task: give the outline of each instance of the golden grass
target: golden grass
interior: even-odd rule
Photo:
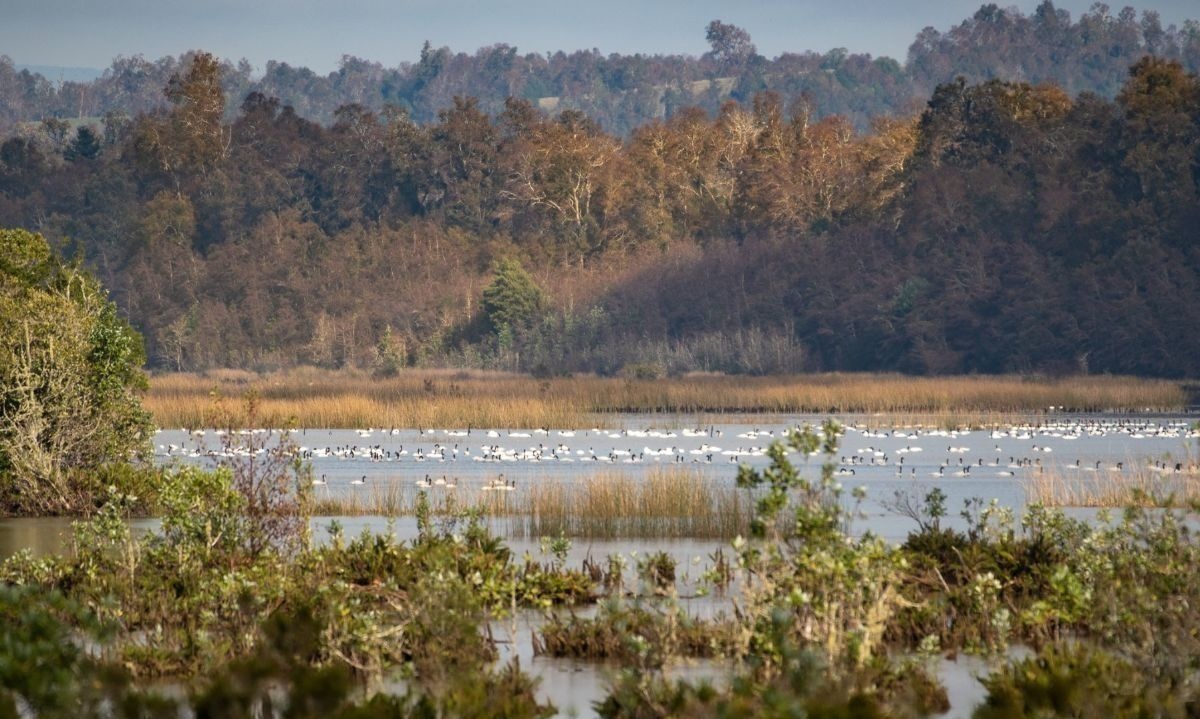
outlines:
[[[1065,475],[1056,471],[1040,473],[1026,479],[1024,485],[1027,502],[1056,507],[1109,508],[1117,509],[1131,506],[1150,507],[1193,508],[1200,506],[1200,475],[1193,473],[1170,473],[1162,474],[1145,470],[1140,470],[1132,473],[1110,472]]]
[[[734,487],[686,470],[656,469],[643,478],[634,478],[618,473],[600,474],[577,483],[539,484],[518,500],[518,509],[509,532],[515,536],[555,536],[561,533],[569,536],[599,538],[660,536],[728,539],[747,532],[753,508],[748,496]]]
[[[312,512],[317,516],[373,516],[396,517],[414,514],[419,490],[410,484],[395,481],[384,484],[372,484],[369,488],[359,491],[334,493],[326,487],[315,487]],[[448,496],[434,497],[431,507],[435,512],[448,510],[448,503],[453,501]]]
[[[920,378],[874,374],[825,374],[767,377],[693,375],[653,381],[589,376],[547,379],[496,372],[445,370],[408,370],[393,378],[377,378],[362,372],[298,369],[263,375],[228,370],[201,374],[173,374],[153,376],[144,403],[162,427],[199,427],[211,424],[213,394],[235,397],[251,389],[259,394],[259,423],[280,426],[290,420],[303,427],[340,428],[387,427],[579,427],[603,424],[605,414],[623,413],[735,415],[740,414],[879,414],[878,422],[937,425],[980,426],[1056,406],[1068,411],[1169,411],[1183,408],[1187,396],[1177,382],[1121,377],[1081,377],[1057,379],[1033,379],[1013,376]]]
[[[551,396],[536,380],[499,373],[491,374],[433,370],[409,373],[396,378],[379,379],[366,374],[346,372],[329,372],[307,369],[260,376],[250,382],[239,376],[232,380],[221,374],[176,374],[153,377],[144,404],[160,427],[211,427],[215,397],[235,398],[253,389],[258,395],[257,421],[265,426],[295,425],[310,428],[429,427],[484,427],[529,428],[545,426],[575,426],[587,418],[587,413],[572,406],[566,398]],[[245,422],[238,402],[226,402],[224,410],[234,413],[234,423]]]
[[[484,518],[505,520],[496,528],[513,537],[567,536],[588,538],[649,537],[730,538],[746,533],[753,507],[745,493],[694,471],[660,468],[643,477],[634,477],[617,472],[603,473],[572,480],[543,480],[508,491],[491,491],[459,481],[453,490],[435,486],[425,490],[433,516],[445,515],[468,507],[478,509]],[[324,516],[376,515],[381,516],[412,516],[415,512],[422,489],[411,483],[394,482],[373,485],[363,490],[333,494],[318,487],[314,513]]]

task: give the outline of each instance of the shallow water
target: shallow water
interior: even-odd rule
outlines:
[[[614,664],[534,655],[532,634],[542,621],[541,613],[527,609],[510,618],[492,621],[491,632],[498,641],[501,662],[517,657],[523,670],[540,679],[538,698],[555,704],[559,716],[594,716],[593,703],[603,700],[615,671]],[[628,591],[636,589],[636,562],[650,551],[665,551],[677,560],[677,586],[680,606],[693,617],[711,618],[731,610],[730,596],[737,596],[736,584],[723,593],[697,594],[700,577],[712,564],[711,554],[719,548],[729,549],[727,543],[717,540],[664,539],[655,540],[624,539],[573,541],[565,559],[567,566],[579,567],[585,559],[600,561],[617,554],[625,559],[625,586]],[[62,551],[68,546],[70,523],[67,519],[0,519],[0,559],[25,548],[39,555]],[[934,670],[947,689],[952,708],[944,717],[968,717],[985,693],[977,677],[986,675],[995,661],[963,655],[956,659],[937,659]],[[343,536],[350,538],[363,532],[391,532],[399,539],[410,540],[418,534],[415,518],[355,517],[322,517],[313,519],[313,535],[315,542],[329,541],[328,527],[335,521],[342,526]],[[719,686],[728,679],[729,663],[717,660],[695,660],[677,662],[666,669],[668,677],[711,682]],[[552,562],[554,556],[537,540],[516,538],[506,542],[518,560],[527,556],[537,562]],[[157,522],[141,519],[134,524],[138,531],[151,531]],[[568,610],[585,617],[598,610],[594,605]],[[391,688],[403,692],[403,685],[397,684]]]
[[[766,448],[795,426],[818,423],[824,418],[796,416],[754,424],[724,424],[688,428],[686,417],[664,423],[661,417],[629,415],[611,429],[582,428],[523,431],[474,429],[302,430],[292,436],[312,468],[318,497],[363,497],[391,488],[413,493],[426,488],[436,496],[453,493],[463,504],[476,502],[487,492],[520,491],[543,482],[571,483],[602,472],[638,477],[660,469],[681,468],[733,487],[738,465],[767,466]],[[1036,424],[1014,426],[998,431],[951,432],[919,427],[879,432],[867,428],[870,417],[841,417],[847,429],[835,458],[838,479],[848,488],[863,487],[867,497],[857,531],[869,530],[890,539],[901,539],[913,525],[890,507],[899,491],[921,497],[936,485],[947,494],[947,507],[954,516],[967,498],[993,499],[1019,512],[1026,502],[1025,481],[1043,472],[1088,479],[1151,470],[1167,475],[1196,455],[1197,437],[1190,417],[1052,416]],[[223,448],[224,436],[165,429],[155,436],[158,461],[213,463],[238,452]],[[823,459],[791,457],[815,475]]]

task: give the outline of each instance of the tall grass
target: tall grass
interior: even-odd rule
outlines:
[[[508,491],[488,490],[478,483],[472,487],[458,481],[452,490],[436,485],[425,490],[433,516],[445,515],[467,508],[476,508],[484,517],[495,519],[494,528],[514,537],[567,536],[587,538],[647,538],[651,537],[730,538],[746,533],[753,506],[744,493],[731,486],[691,470],[657,469],[640,478],[616,472],[602,473],[572,480],[542,480]],[[415,514],[421,489],[412,483],[390,482],[348,492],[317,491],[315,513],[319,515],[358,515],[403,516]]]
[[[927,424],[974,423],[1056,407],[1068,411],[1168,411],[1183,408],[1187,395],[1176,382],[1120,377],[1080,377],[1060,379],[1033,379],[1013,376],[920,378],[873,374],[825,374],[761,377],[698,375],[646,380],[588,376],[546,379],[496,372],[445,370],[408,370],[393,378],[380,378],[354,371],[327,371],[308,368],[262,375],[229,370],[195,374],[169,374],[152,377],[145,404],[161,427],[200,427],[212,424],[213,395],[236,396],[250,389],[258,392],[260,420],[276,425],[292,422],[304,427],[349,428],[378,427],[578,427],[604,424],[604,415],[627,412],[673,414],[878,414],[904,416]]]
[[[415,513],[419,490],[411,483],[391,481],[383,484],[375,483],[363,489],[350,492],[336,491],[323,487],[314,488],[313,513],[318,516],[379,516],[390,517],[409,516]],[[431,510],[443,513],[452,509],[453,500],[443,494],[432,499]]]
[[[1057,471],[1048,471],[1028,477],[1024,482],[1026,501],[1054,507],[1109,508],[1114,509],[1132,506],[1151,507],[1200,508],[1200,475],[1186,472],[1162,474],[1145,470],[1139,470],[1132,473],[1108,472],[1080,475],[1066,475]]]
[[[160,427],[202,427],[212,424],[214,397],[233,397],[252,390],[259,396],[257,411],[261,421],[274,426],[293,424],[304,427],[341,428],[389,427],[507,427],[576,426],[588,419],[588,412],[572,405],[568,398],[550,394],[546,383],[518,376],[495,373],[425,370],[382,379],[361,373],[303,369],[258,376],[239,373],[172,374],[154,377],[144,403]],[[238,422],[238,407],[226,406],[222,410],[234,413],[233,420]]]
[[[519,510],[511,517],[509,533],[515,536],[554,536],[561,533],[569,536],[595,538],[652,537],[730,538],[747,533],[753,508],[752,502],[744,493],[729,485],[686,470],[656,469],[643,478],[634,478],[618,473],[600,474],[575,483],[540,484],[531,488],[517,503]]]

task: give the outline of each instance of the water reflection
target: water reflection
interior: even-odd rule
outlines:
[[[43,556],[60,553],[70,544],[71,531],[73,520],[68,518],[47,517],[43,518],[12,518],[0,519],[0,559],[4,559],[26,549],[34,556]]]

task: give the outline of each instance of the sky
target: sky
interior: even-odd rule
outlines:
[[[335,69],[344,54],[392,66],[416,60],[423,41],[466,53],[498,42],[516,46],[521,53],[597,48],[601,53],[701,54],[707,50],[704,28],[712,18],[739,25],[750,33],[760,53],[770,58],[787,51],[825,51],[837,47],[904,60],[913,36],[928,25],[944,31],[975,13],[982,0],[588,0],[175,0],[1,0],[0,52],[18,64],[106,68],[117,55],[157,58],[197,49],[234,61],[245,58],[260,72],[271,59],[327,73]],[[1154,0],[1134,7],[1159,11],[1164,26],[1200,16],[1198,0]],[[1091,6],[1093,0],[1059,0],[1055,6],[1069,10],[1074,20]],[[1030,14],[1040,0],[996,3]],[[1122,6],[1112,2],[1113,15]]]

